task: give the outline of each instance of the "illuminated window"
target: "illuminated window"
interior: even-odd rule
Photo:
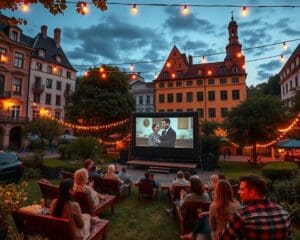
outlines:
[[[23,55],[21,53],[17,53],[16,51],[14,58],[14,66],[20,68],[24,67],[23,66]]]
[[[38,51],[38,55],[41,57],[45,57],[45,50],[43,49],[39,49]]]
[[[14,95],[18,95],[21,96],[22,90],[22,79],[15,78],[13,81],[13,93]]]
[[[13,105],[11,108],[11,117],[14,119],[18,119],[20,115],[20,113],[21,107],[19,106]]]

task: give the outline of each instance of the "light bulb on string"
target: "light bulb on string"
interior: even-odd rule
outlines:
[[[132,63],[129,67],[130,71],[133,71],[134,69],[134,65]]]
[[[242,53],[243,52],[238,52],[237,55],[238,58],[241,58],[243,56]]]
[[[24,0],[23,3],[22,3],[20,8],[22,12],[29,12],[29,7],[28,0]]]
[[[155,72],[154,76],[155,80],[158,76],[157,72]]]
[[[88,75],[88,71],[84,71],[84,76],[87,77]]]
[[[182,14],[185,16],[189,15],[190,14],[190,10],[187,5],[184,5],[182,10]]]
[[[286,50],[288,49],[288,44],[285,42],[283,42],[282,45],[283,49]]]
[[[167,62],[166,65],[168,68],[171,67],[171,63],[169,62]]]
[[[285,58],[283,54],[281,55],[280,56],[280,60],[281,62],[285,62]]]
[[[207,60],[205,56],[202,56],[201,63],[207,63]]]
[[[137,6],[136,8],[136,4],[133,4],[131,10],[130,11],[132,15],[137,15],[138,11]]]
[[[247,6],[243,6],[241,10],[241,15],[245,17],[249,15],[249,10]]]

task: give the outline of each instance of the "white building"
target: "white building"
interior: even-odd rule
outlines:
[[[33,47],[34,49],[31,60],[30,69],[29,95],[28,100],[28,116],[30,119],[38,117],[40,115],[47,115],[55,118],[63,121],[65,116],[64,107],[69,94],[75,90],[76,70],[73,68],[60,45],[60,38],[61,30],[58,28],[54,29],[54,34],[53,38],[47,36],[47,26],[41,26],[41,31],[34,39]]]
[[[295,90],[299,90],[300,82],[300,44],[299,44],[291,56],[287,61],[279,73],[280,77],[281,97],[281,99],[287,103],[289,105],[291,104],[291,100],[295,94]]]

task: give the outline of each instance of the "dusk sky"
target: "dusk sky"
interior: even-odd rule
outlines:
[[[39,5],[32,5],[28,13],[6,11],[2,12],[9,16],[25,18],[29,21],[26,26],[21,26],[25,34],[33,37],[40,32],[40,25],[48,25],[48,36],[53,37],[53,29],[57,27],[62,29],[61,43],[64,50],[73,66],[77,69],[79,75],[90,66],[98,66],[102,64],[115,64],[127,62],[149,61],[162,60],[166,59],[175,43],[181,52],[200,57],[194,58],[194,63],[199,63],[203,55],[224,52],[228,39],[227,27],[230,20],[232,10],[239,27],[239,39],[244,48],[248,48],[268,44],[287,41],[296,39],[300,39],[300,0],[267,0],[263,1],[213,0],[208,1],[190,0],[185,2],[177,0],[169,1],[147,0],[139,0],[135,2],[119,0],[118,2],[136,4],[139,11],[136,16],[130,15],[130,6],[108,5],[108,10],[104,12],[90,4],[90,13],[84,16],[76,13],[75,4],[70,3],[64,14],[53,16],[45,9]],[[278,73],[282,66],[278,57],[246,63],[246,69],[248,86],[266,82],[270,76]],[[138,3],[202,4],[264,5],[297,5],[299,8],[249,8],[249,15],[245,17],[241,16],[241,9],[232,7],[213,7],[209,8],[199,7],[191,7],[189,16],[183,16],[180,11],[180,7],[169,7],[139,6]],[[285,51],[280,44],[269,47],[253,49],[244,52],[246,62],[250,60],[283,54],[287,60],[300,41],[300,40],[288,42],[289,49]],[[161,71],[164,61],[147,64],[135,64],[134,71],[141,72],[146,81],[153,81],[155,73]],[[225,54],[208,57],[209,62],[224,60]],[[129,64],[117,66],[129,72]]]

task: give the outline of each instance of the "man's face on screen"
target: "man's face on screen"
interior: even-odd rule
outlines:
[[[162,121],[162,128],[164,129],[168,129],[169,125],[169,124],[164,121]]]

